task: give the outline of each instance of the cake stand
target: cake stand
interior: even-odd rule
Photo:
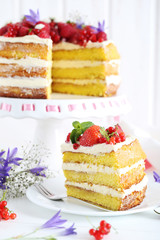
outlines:
[[[25,134],[32,130],[33,138],[33,142],[37,144],[40,141],[44,143],[50,150],[51,154],[51,158],[49,161],[50,168],[57,172],[61,169],[62,159],[60,150],[60,146],[65,140],[67,134],[72,128],[72,123],[74,120],[87,121],[92,121],[96,124],[95,118],[100,121],[100,123],[103,127],[103,121],[105,121],[104,127],[119,121],[121,116],[126,114],[131,111],[131,106],[126,96],[122,95],[113,97],[103,98],[78,96],[62,94],[52,94],[52,98],[47,100],[41,99],[27,99],[5,98],[0,98],[0,118],[7,117],[17,119],[18,123],[17,128],[20,132],[18,135],[17,131],[12,135],[16,135],[14,143],[16,142],[16,138],[19,138],[23,128],[26,132],[21,134]],[[21,130],[20,126],[23,119],[34,119],[35,123],[34,130],[32,127],[32,122],[26,123]],[[15,126],[11,129],[14,130]]]

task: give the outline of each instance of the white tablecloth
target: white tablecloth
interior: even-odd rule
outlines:
[[[95,239],[87,233],[92,226],[91,223],[96,226],[98,226],[100,221],[104,219],[117,229],[118,233],[117,233],[112,229],[109,235],[105,236],[103,240],[128,240],[126,239],[135,240],[160,240],[160,215],[156,214],[153,210],[134,214],[129,215],[109,217],[90,217],[67,214],[61,213],[62,218],[69,220],[70,225],[74,222],[78,234],[66,237],[58,237],[57,239],[61,240],[64,239],[68,240],[73,239],[86,240],[90,240]],[[26,197],[10,200],[8,202],[8,207],[12,210],[16,212],[17,216],[16,220],[0,221],[0,239],[4,239],[8,237],[13,237],[17,235],[27,233],[32,231],[44,223],[53,216],[56,212],[38,206],[29,201]],[[36,234],[40,237],[52,234],[54,235],[55,231],[54,229],[45,229]]]

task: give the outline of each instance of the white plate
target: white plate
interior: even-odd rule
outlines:
[[[140,205],[129,210],[123,211],[105,211],[93,208],[84,204],[77,203],[73,200],[57,201],[49,200],[41,195],[36,189],[33,185],[28,189],[26,194],[29,200],[38,205],[48,209],[55,210],[57,211],[61,209],[62,212],[67,213],[79,215],[94,216],[116,216],[137,213],[153,209],[159,205],[160,203],[160,184],[155,182],[153,177],[152,172],[151,172],[147,174],[148,176],[148,187],[144,201]],[[65,181],[64,177],[62,176],[58,176],[57,178],[51,179],[46,180],[44,183],[50,190],[51,191],[58,194],[62,194],[65,193],[64,181]]]

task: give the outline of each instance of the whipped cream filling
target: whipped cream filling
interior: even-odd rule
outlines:
[[[52,80],[50,79],[43,78],[37,77],[33,78],[35,77],[28,77],[30,78],[24,77],[8,77],[6,78],[0,77],[0,86],[7,87],[17,87],[24,88],[22,87],[27,88],[40,88],[47,87],[51,84]]]
[[[52,41],[51,39],[41,38],[36,35],[25,35],[27,36],[19,37],[8,37],[0,36],[0,42],[4,42],[19,43],[25,43],[44,44],[50,47],[51,49],[52,47]]]
[[[62,83],[68,83],[78,85],[96,84],[104,84],[111,85],[109,84],[119,85],[121,82],[121,77],[118,75],[109,75],[111,76],[106,76],[104,80],[94,79],[61,79],[55,78],[54,77],[53,82]]]
[[[131,194],[135,191],[139,191],[143,190],[143,189],[147,184],[147,176],[144,176],[144,177],[140,183],[132,185],[130,188],[122,191],[118,191],[112,188],[102,185],[95,184],[81,183],[76,182],[66,181],[66,185],[68,185],[84,189],[90,191],[96,192],[105,195],[111,195],[113,197],[122,198],[122,199]]]
[[[90,48],[103,48],[111,43],[113,43],[112,41],[108,40],[109,41],[100,42],[102,43],[98,42],[93,42],[89,41],[86,46],[87,47],[80,46],[80,45],[67,42],[61,42],[57,44],[54,45],[53,43],[53,51],[62,50],[73,50],[77,49]]]
[[[79,68],[90,67],[94,67],[102,65],[111,65],[112,67],[116,67],[118,65],[119,68],[120,60],[118,59],[114,60],[112,60],[108,62],[104,61],[97,61],[83,60],[85,61],[79,60],[53,60],[53,68]]]
[[[85,172],[89,174],[96,173],[100,173],[115,174],[119,176],[120,176],[126,173],[135,168],[138,168],[140,166],[143,168],[145,168],[145,163],[143,159],[142,159],[137,162],[129,167],[129,166],[123,168],[115,169],[114,168],[103,165],[97,165],[85,163],[79,163],[81,164],[75,163],[63,163],[62,168],[64,169],[62,170],[67,170],[79,172]]]
[[[52,65],[52,61],[49,61],[37,58],[28,57],[19,59],[9,58],[4,58],[0,57],[0,64],[16,64],[22,66],[26,68],[35,67],[51,67]]]
[[[96,144],[90,147],[81,146],[77,149],[74,149],[72,143],[63,143],[61,146],[61,152],[69,152],[82,153],[96,155],[102,154],[109,153],[113,151],[115,152],[123,146],[126,145],[128,145],[135,141],[135,138],[130,136],[127,136],[125,141],[123,142],[117,143],[114,145],[104,143],[98,144]]]

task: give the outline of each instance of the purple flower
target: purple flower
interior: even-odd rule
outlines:
[[[77,21],[76,26],[78,29],[82,29],[84,25],[84,22],[80,21],[82,22],[78,22]]]
[[[155,180],[155,182],[156,182],[160,183],[160,177],[154,170],[153,172],[153,176]]]
[[[32,169],[29,170],[29,172],[33,174],[33,175],[46,177],[46,176],[42,171],[46,170],[47,168],[48,167],[39,166],[37,167],[36,167]]]
[[[31,9],[28,11],[30,11],[30,15],[25,15],[26,20],[34,24],[35,24],[40,21],[39,9],[37,9],[37,13],[35,12]]]
[[[104,32],[105,30],[105,21],[104,19],[102,23],[98,22],[98,27],[95,27],[91,26],[92,29],[95,30],[96,33],[100,32]]]
[[[21,158],[15,158],[15,156],[17,153],[18,149],[16,148],[14,148],[10,153],[10,149],[8,149],[7,156],[5,161],[9,163],[7,164],[14,164],[18,166],[19,166],[18,160],[19,161],[23,159]]]
[[[72,235],[76,235],[78,233],[76,232],[75,231],[76,228],[74,228],[74,223],[73,225],[68,228],[67,228],[58,235],[63,236]]]
[[[55,215],[40,227],[40,229],[51,228],[59,228],[59,226],[65,224],[63,223],[67,222],[67,220],[61,219],[60,213],[60,209]]]

